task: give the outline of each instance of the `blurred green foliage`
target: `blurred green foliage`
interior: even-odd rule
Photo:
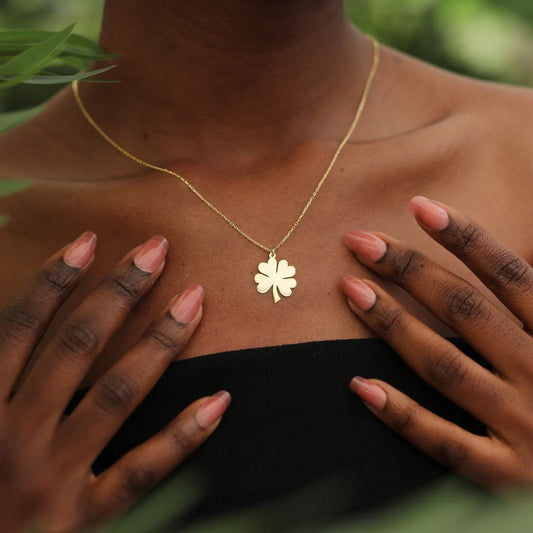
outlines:
[[[343,507],[347,496],[340,479],[323,480],[279,499],[237,512],[196,521],[192,524],[183,525],[177,529],[175,519],[184,518],[202,490],[193,472],[183,473],[157,490],[146,500],[112,525],[102,527],[90,533],[174,533],[179,530],[183,533],[269,533],[273,531],[287,533],[446,533],[457,531],[461,533],[500,533],[505,530],[514,533],[528,533],[532,532],[533,512],[531,489],[516,489],[498,497],[454,476],[445,479],[388,507],[363,514],[348,515],[339,520],[339,512]]]
[[[345,0],[346,7],[352,19],[362,30],[372,34],[384,43],[432,63],[454,71],[485,79],[533,86],[533,0],[410,0]],[[76,22],[76,32],[93,39],[97,39],[104,0],[0,0],[0,29],[25,29],[58,30]],[[56,91],[58,87],[39,87],[19,86],[14,90],[0,92],[0,110],[15,110],[35,106],[48,98]]]
[[[93,39],[97,39],[104,0],[0,0],[0,29],[25,29],[58,30],[76,22],[76,32]]]
[[[109,70],[113,65],[88,72],[89,64],[98,59],[106,60],[115,58],[104,53],[94,41],[73,33],[74,23],[67,27],[60,31],[0,29],[0,98],[4,97],[4,104],[9,94],[17,94],[13,91],[25,85],[41,87],[52,86],[61,86],[74,80],[87,78]],[[17,125],[41,112],[45,105],[39,105],[0,113],[0,133]],[[31,184],[26,181],[3,180],[0,184],[0,197],[25,189]],[[4,224],[8,218],[4,215],[0,215],[0,227]]]
[[[76,33],[96,40],[98,35],[104,0],[0,0],[0,30],[34,29],[58,31],[74,23]],[[48,85],[44,86],[32,85],[18,85],[10,90],[0,90],[0,111],[14,111],[37,106],[51,97],[61,86]]]
[[[36,30],[0,30],[0,97],[5,97],[4,103],[9,102],[8,98],[15,90],[28,85],[41,86],[62,86],[75,80],[90,78],[113,68],[113,64],[94,70],[87,70],[95,60],[113,60],[116,56],[106,55],[94,41],[73,33],[74,23],[66,28],[58,31]],[[44,105],[2,112],[0,107],[0,134],[40,113],[44,109]]]
[[[363,30],[373,34],[385,43],[444,67],[484,78],[533,85],[533,1],[527,0],[344,0],[353,21]],[[76,32],[91,38],[97,38],[104,0],[0,0],[0,29],[32,28],[58,30],[76,21]]]
[[[533,86],[533,2],[529,0],[419,0],[346,0],[346,5],[352,19],[361,29],[374,35],[383,42],[429,62],[457,72],[480,78]]]

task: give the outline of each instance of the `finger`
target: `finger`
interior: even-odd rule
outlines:
[[[373,234],[362,232],[350,232],[346,238],[346,243],[356,254],[359,260],[381,276],[401,286],[487,359],[501,374],[510,379],[516,378],[521,379],[525,371],[531,376],[530,354],[533,349],[533,339],[528,335],[509,317],[497,308],[469,283],[438,265],[417,251],[390,237],[380,234]]]
[[[77,407],[64,423],[58,434],[58,442],[67,447],[75,445],[79,460],[87,462],[87,467],[91,464],[125,420],[154,386],[170,363],[176,358],[192,335],[201,318],[202,311],[203,289],[199,286],[193,285],[174,299],[143,337],[123,358],[116,363],[97,381]],[[86,434],[82,443],[78,442],[80,434]],[[94,428],[88,435],[86,431],[87,427]]]
[[[226,391],[221,391],[212,396],[198,400],[188,407],[166,427],[149,440],[132,450],[96,479],[91,500],[93,511],[99,519],[114,515],[126,509],[163,479],[191,453],[199,447],[216,429],[231,400],[230,394]]]
[[[494,487],[504,484],[518,474],[519,467],[513,454],[505,444],[493,438],[473,434],[448,421],[437,416],[385,382],[357,377],[350,382],[351,389],[362,399],[372,412],[390,428],[429,456],[451,469],[483,486]]]
[[[114,270],[84,302],[70,315],[58,329],[14,397],[13,406],[21,409],[23,413],[32,412],[38,420],[55,423],[58,419],[95,358],[122,323],[135,304],[150,290],[162,271],[166,254],[168,250],[168,242],[163,237],[157,236],[151,238],[141,246],[127,255]],[[35,397],[46,398],[39,409],[35,404]]]
[[[6,400],[11,394],[16,383],[32,352],[36,347],[57,310],[83,278],[93,260],[96,243],[96,235],[91,232],[85,232],[77,239],[50,258],[30,281],[26,288],[4,309],[0,316],[0,362],[2,369],[0,373],[0,400]]]
[[[520,256],[496,240],[477,224],[460,213],[442,204],[438,204],[423,197],[414,197],[410,203],[410,208],[414,214],[419,225],[434,239],[454,254],[474,272],[477,276],[524,324],[529,330],[533,330],[533,268]]]
[[[371,282],[359,280],[350,276],[345,276],[342,281],[342,287],[349,299],[350,306],[356,315],[389,344],[398,354],[422,379],[483,422],[496,433],[514,435],[518,413],[519,399],[511,386],[489,371],[465,355],[455,346],[414,317],[384,290]]]

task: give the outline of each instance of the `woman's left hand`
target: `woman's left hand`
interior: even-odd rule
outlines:
[[[426,382],[488,426],[486,436],[475,435],[425,409],[407,396],[383,381],[355,377],[350,386],[380,420],[430,456],[476,482],[488,487],[533,483],[533,338],[529,333],[533,328],[533,269],[519,256],[491,238],[481,227],[454,210],[421,197],[415,197],[410,206],[420,226],[433,238],[467,265],[515,316],[517,320],[494,305],[469,283],[438,265],[417,251],[385,235],[378,233],[349,232],[345,242],[355,253],[359,261],[383,278],[401,286],[482,355],[494,369],[490,371],[463,354],[457,347],[417,319],[376,283],[347,276],[342,279],[342,287],[355,314],[389,344]]]

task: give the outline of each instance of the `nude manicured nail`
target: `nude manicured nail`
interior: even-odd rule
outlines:
[[[342,285],[344,291],[348,297],[348,303],[364,311],[368,311],[376,303],[376,294],[372,288],[361,280],[353,276],[345,275],[342,279]]]
[[[377,261],[385,255],[387,247],[386,243],[380,238],[370,233],[356,230],[352,230],[345,236],[345,244],[359,256],[373,262]]]
[[[226,391],[222,390],[210,397],[197,411],[195,415],[196,420],[200,427],[204,428],[208,428],[220,419],[231,402],[231,395]]]
[[[63,256],[64,263],[74,268],[82,268],[87,265],[92,258],[94,254],[97,238],[94,233],[88,231],[85,232],[68,247]]]
[[[159,269],[168,251],[168,242],[163,236],[155,236],[152,237],[138,248],[133,258],[134,264],[141,270],[148,273],[154,273]]]
[[[202,303],[204,295],[204,291],[202,287],[198,285],[192,285],[176,297],[172,302],[170,308],[170,313],[177,322],[187,323],[194,319],[198,312]]]
[[[350,383],[350,388],[367,404],[371,407],[379,411],[383,410],[387,402],[387,397],[386,393],[382,388],[366,379],[358,376],[355,376]]]
[[[445,229],[449,224],[449,216],[446,210],[430,200],[422,196],[416,196],[409,202],[409,208],[416,218],[425,225],[434,230],[439,231]]]

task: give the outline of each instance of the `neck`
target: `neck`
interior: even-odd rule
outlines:
[[[109,72],[108,78],[121,80],[119,84],[84,84],[82,96],[95,117],[110,134],[136,136],[138,141],[150,136],[162,150],[165,144],[177,139],[184,156],[207,158],[207,147],[214,154],[226,153],[222,145],[237,147],[242,154],[260,146],[263,154],[281,145],[288,146],[317,135],[334,139],[342,138],[352,117],[371,63],[370,45],[366,39],[350,25],[340,0],[107,0],[101,36],[102,47],[108,52],[120,54],[117,68]],[[119,133],[117,123],[130,133]]]

